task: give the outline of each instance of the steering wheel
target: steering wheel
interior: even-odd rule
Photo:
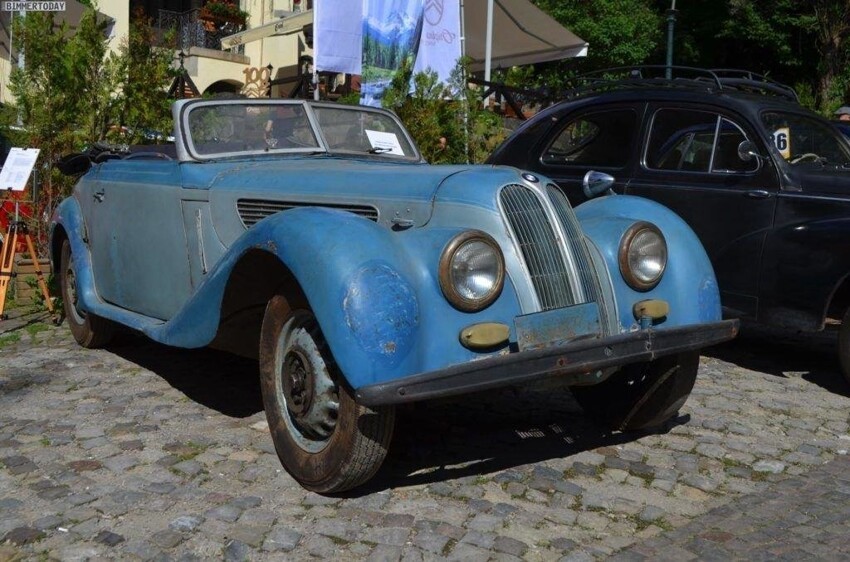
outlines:
[[[818,155],[814,153],[805,153],[800,155],[794,156],[790,159],[790,163],[793,164],[809,162],[818,162],[823,158]]]

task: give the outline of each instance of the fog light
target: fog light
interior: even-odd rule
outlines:
[[[499,323],[481,323],[469,326],[463,329],[460,334],[460,340],[461,344],[470,349],[483,349],[492,348],[507,343],[509,336],[509,326]]]

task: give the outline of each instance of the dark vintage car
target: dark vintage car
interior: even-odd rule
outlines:
[[[841,133],[850,140],[850,121],[831,121]]]
[[[850,378],[850,144],[829,121],[801,107],[792,89],[746,71],[676,69],[668,80],[662,66],[610,70],[590,78],[567,99],[529,119],[490,156],[489,163],[512,165],[544,174],[555,180],[575,206],[585,200],[581,182],[588,171],[604,172],[614,177],[614,191],[653,199],[675,211],[695,230],[712,260],[718,279],[725,314],[801,331],[821,331],[829,321],[843,321],[838,340],[843,375]]]
[[[306,489],[334,493],[362,484],[376,472],[387,452],[397,404],[549,379],[571,388],[585,411],[620,431],[657,426],[674,415],[691,391],[698,370],[698,349],[735,336],[737,322],[722,320],[715,276],[699,241],[679,217],[649,199],[603,196],[574,210],[550,179],[508,167],[428,166],[394,114],[369,108],[279,100],[192,100],[175,103],[175,150],[74,156],[63,161],[67,172],[86,172],[54,215],[51,233],[52,261],[60,277],[68,323],[77,342],[86,347],[106,346],[116,323],[139,331],[160,343],[187,348],[211,346],[259,358],[261,389],[273,441],[283,465]]]

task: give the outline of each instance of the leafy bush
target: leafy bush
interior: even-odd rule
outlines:
[[[469,87],[464,78],[467,74],[465,64],[461,63],[454,71],[448,85],[440,82],[435,72],[430,71],[413,74],[408,63],[402,66],[384,95],[383,106],[396,112],[412,135],[426,160],[435,164],[464,163],[481,163],[506,136],[500,116],[482,108],[479,93]],[[441,143],[441,137],[445,137],[445,143]]]

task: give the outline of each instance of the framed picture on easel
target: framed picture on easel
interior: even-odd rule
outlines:
[[[53,313],[53,307],[42,271],[39,266],[33,242],[27,226],[20,218],[20,200],[15,198],[14,220],[9,221],[8,228],[0,250],[0,319],[4,318],[4,309],[8,288],[11,282],[14,259],[17,252],[18,238],[22,237],[25,241],[27,250],[34,265],[38,284],[44,296],[48,310]],[[7,194],[24,191],[28,182],[39,153],[39,149],[21,148],[12,148],[0,173],[0,189],[5,190]]]

